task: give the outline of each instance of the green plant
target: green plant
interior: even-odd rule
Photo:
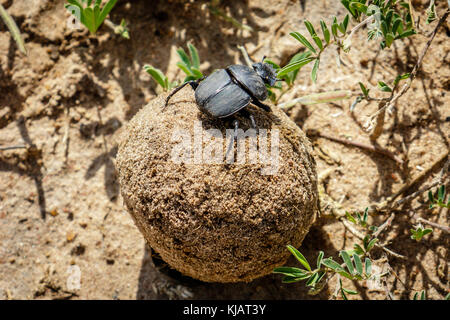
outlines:
[[[297,70],[310,62],[315,61],[311,74],[311,79],[316,83],[320,60],[321,55],[326,48],[333,44],[335,44],[346,52],[350,50],[352,43],[352,37],[362,26],[370,23],[368,30],[368,40],[382,38],[380,45],[382,49],[391,46],[394,40],[401,39],[412,35],[416,33],[413,27],[413,23],[410,12],[409,4],[405,1],[390,1],[378,0],[370,1],[368,5],[366,0],[342,0],[341,2],[349,13],[340,24],[335,16],[329,28],[323,20],[320,21],[320,28],[322,32],[322,39],[318,34],[312,23],[307,20],[304,22],[311,38],[312,42],[299,32],[293,32],[289,34],[302,44],[310,54],[301,61],[292,61],[278,72],[280,77],[294,70]],[[350,15],[357,21],[364,20],[359,24],[347,35],[349,23]],[[387,88],[386,85],[381,88]]]
[[[379,228],[368,224],[368,207],[363,213],[357,212],[353,215],[346,211],[346,217],[348,221],[366,230],[366,234],[362,240],[361,244],[355,243],[352,250],[341,250],[339,255],[344,263],[339,263],[331,257],[325,258],[323,251],[320,251],[317,258],[316,269],[312,270],[306,258],[296,249],[292,245],[287,245],[288,249],[304,267],[305,269],[286,267],[275,268],[273,272],[282,274],[284,275],[283,282],[288,283],[306,280],[306,284],[310,288],[310,294],[314,294],[320,291],[324,285],[325,274],[338,275],[355,281],[366,280],[373,280],[377,277],[386,276],[388,273],[381,275],[372,273],[372,261],[370,255],[371,251],[379,241],[378,238],[373,236]],[[343,299],[347,299],[347,294],[357,294],[357,292],[343,288],[341,280],[339,278],[337,291],[340,293]]]
[[[200,67],[200,61],[199,57],[198,52],[194,45],[188,43],[189,57],[186,53],[183,48],[178,48],[177,53],[181,60],[176,65],[187,75],[183,82],[186,82],[191,80],[195,80],[199,79],[203,77],[203,75],[199,69]]]
[[[170,90],[178,85],[177,81],[172,82],[168,80],[167,76],[165,76],[163,72],[160,70],[150,65],[146,65],[145,64],[144,69],[148,74],[150,74],[153,79],[162,87],[164,91],[166,91]]]
[[[27,54],[27,50],[26,50],[24,42],[21,36],[20,31],[16,24],[14,20],[8,13],[0,3],[0,15],[3,20],[7,26],[20,51],[25,54]]]
[[[420,224],[414,229],[410,229],[412,236],[411,234],[411,239],[415,240],[418,242],[420,242],[422,238],[426,235],[430,233],[432,233],[433,230],[429,228],[422,228],[424,227]]]
[[[423,290],[419,292],[414,293],[413,300],[421,300],[426,300],[426,292],[427,291]],[[420,299],[419,298],[419,293],[420,295]]]
[[[188,43],[187,45],[189,52],[189,56],[182,47],[177,50],[180,61],[176,65],[187,75],[182,82],[187,82],[187,81],[200,79],[204,76],[199,69],[200,67],[200,59],[197,50],[194,45]],[[178,81],[169,81],[168,77],[164,75],[162,71],[154,67],[149,65],[145,65],[144,70],[162,87],[164,91],[170,90],[178,85]]]
[[[90,34],[95,34],[113,8],[116,4],[118,0],[108,0],[106,4],[102,7],[102,0],[67,0],[68,3],[65,4],[66,9],[87,28],[92,33]],[[112,28],[114,32],[121,35],[126,38],[129,38],[129,34],[124,19],[119,26],[114,25],[109,19],[107,25]],[[79,9],[77,11],[73,10],[73,7],[77,7]]]
[[[430,209],[437,207],[446,208],[450,208],[450,195],[446,201],[446,192],[445,185],[443,185],[438,189],[437,193],[437,197],[433,194],[431,190],[429,191],[428,196],[430,203]]]
[[[306,258],[296,249],[292,246],[288,244],[287,248],[304,267],[304,269],[293,267],[283,267],[275,268],[272,272],[284,275],[282,283],[291,283],[301,281],[306,281],[306,286],[310,287],[310,294],[314,294],[321,290],[326,282],[324,281],[326,273],[331,273],[338,274],[351,280],[367,280],[372,278],[372,260],[368,257],[363,257],[364,263],[361,258],[365,253],[350,252],[343,250],[339,254],[344,263],[340,264],[331,257],[324,259],[324,252],[320,250],[316,262],[316,268],[312,269]],[[343,288],[341,280],[339,279],[340,286],[339,291],[343,299],[347,299],[346,294],[357,294],[357,292]]]

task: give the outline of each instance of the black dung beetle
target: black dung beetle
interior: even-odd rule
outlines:
[[[268,94],[266,84],[273,86],[276,82],[282,80],[276,78],[276,70],[269,64],[264,62],[265,56],[262,61],[252,65],[253,69],[244,65],[231,65],[224,69],[219,69],[207,77],[186,82],[172,91],[166,99],[165,108],[172,96],[188,84],[195,90],[195,98],[199,109],[214,118],[223,118],[228,117],[242,110],[250,117],[253,127],[256,128],[254,117],[243,109],[251,103],[269,112],[271,111],[270,107],[260,102],[267,98]],[[235,119],[234,124],[236,132],[238,127],[238,123]]]

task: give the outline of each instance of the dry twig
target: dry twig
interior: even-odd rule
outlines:
[[[368,145],[358,142],[340,138],[319,132],[320,131],[310,130],[307,135],[314,135],[333,141],[347,145],[352,146],[354,146],[362,149],[380,154],[381,154],[388,157],[396,162],[401,165],[403,164],[403,160],[398,157],[388,150],[378,147],[379,146]]]

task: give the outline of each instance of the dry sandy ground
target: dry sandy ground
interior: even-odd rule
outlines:
[[[152,259],[151,253],[123,205],[115,175],[114,164],[118,138],[126,123],[145,104],[156,96],[155,84],[142,69],[145,64],[152,64],[167,73],[171,79],[183,77],[176,67],[176,49],[190,41],[199,49],[203,73],[235,63],[243,63],[237,45],[244,44],[256,61],[265,55],[284,65],[301,46],[287,34],[292,31],[306,31],[302,20],[307,18],[317,25],[321,17],[329,21],[333,15],[343,16],[345,10],[333,1],[298,1],[280,0],[224,1],[222,9],[254,28],[254,32],[238,30],[205,10],[205,1],[183,4],[173,1],[120,1],[110,18],[117,23],[124,17],[130,24],[131,40],[120,39],[103,26],[95,38],[84,31],[73,31],[66,28],[67,15],[62,1],[40,0],[0,0],[17,22],[25,37],[29,53],[26,58],[18,52],[4,24],[0,24],[0,146],[25,144],[36,146],[27,150],[0,151],[0,299],[180,299],[188,297],[196,299],[327,299],[335,290],[334,280],[318,296],[308,296],[303,284],[281,284],[281,277],[273,274],[247,284],[207,284],[181,276],[157,259]],[[433,164],[449,150],[450,123],[444,121],[449,114],[449,26],[448,21],[433,43],[418,78],[389,118],[378,144],[409,161],[401,167],[387,157],[322,139],[315,140],[317,150],[321,148],[337,161],[325,161],[316,154],[319,172],[334,168],[326,183],[326,192],[348,209],[362,209],[371,203],[381,201]],[[408,237],[412,223],[407,214],[413,211],[428,220],[447,225],[448,209],[428,209],[424,195],[400,209],[392,225],[381,237],[393,251],[406,256],[406,261],[389,256],[389,263],[397,275],[388,276],[388,284],[396,299],[410,299],[416,291],[426,289],[429,298],[442,299],[448,292],[448,234],[436,230],[419,244]],[[284,97],[282,101],[309,93],[338,89],[358,90],[358,81],[369,83],[375,93],[377,80],[392,81],[396,75],[410,71],[427,39],[421,35],[395,44],[393,48],[380,52],[375,42],[367,42],[363,31],[357,37],[350,55],[343,56],[347,66],[337,67],[332,49],[323,57],[317,85],[311,84],[308,66],[300,73],[295,89]],[[319,129],[324,133],[368,143],[369,138],[360,125],[378,108],[374,103],[358,105],[353,116],[348,109],[352,100],[339,103],[294,107],[288,114],[304,129]],[[322,217],[312,228],[300,250],[312,261],[320,250],[335,257],[341,249],[350,249],[357,239],[332,217]],[[385,292],[369,290],[364,284],[345,281],[345,285],[360,292],[355,299],[385,299]],[[66,280],[74,278],[74,265],[80,269],[82,287],[73,290]],[[430,182],[439,172],[442,161],[420,183]],[[382,252],[375,251],[374,257],[380,267],[384,265]],[[377,224],[381,224],[388,216],[370,217]],[[416,0],[416,10],[423,13],[425,6]],[[407,193],[418,190],[416,184]],[[425,32],[431,30],[432,26],[424,26]]]

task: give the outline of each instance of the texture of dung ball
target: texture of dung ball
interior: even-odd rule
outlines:
[[[163,110],[165,95],[157,98],[138,112],[130,122],[120,143],[116,162],[122,194],[127,208],[147,242],[169,265],[187,276],[208,282],[232,282],[249,281],[271,273],[273,268],[284,264],[290,255],[285,245],[300,246],[312,223],[318,208],[317,176],[315,162],[311,154],[311,146],[304,133],[278,108],[272,106],[272,114],[253,106],[246,108],[254,117],[259,130],[257,148],[261,155],[266,150],[266,160],[250,161],[251,153],[247,147],[245,154],[248,158],[240,163],[229,163],[227,156],[238,158],[236,145],[233,139],[226,140],[226,133],[233,132],[233,119],[239,119],[239,128],[246,130],[252,127],[248,116],[239,115],[223,119],[212,119],[200,111],[195,103],[193,91],[187,86],[175,95],[168,106]],[[181,145],[184,152],[184,163],[174,156]],[[207,155],[214,155],[215,163],[209,163]],[[224,149],[221,157],[220,149],[211,148],[212,143]],[[246,138],[247,144],[251,144],[251,138]]]

